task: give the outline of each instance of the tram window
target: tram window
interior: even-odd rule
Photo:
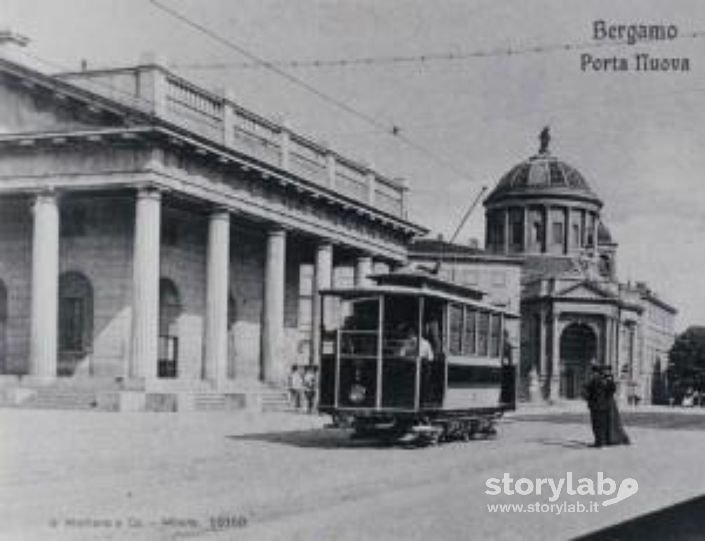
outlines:
[[[340,310],[343,330],[358,331],[378,331],[379,303],[375,297],[374,299],[362,299],[343,303]]]
[[[497,313],[490,316],[490,356],[495,357],[499,357],[500,331],[500,317]]]
[[[449,353],[452,355],[460,355],[462,348],[463,313],[462,305],[452,304],[450,306],[449,329]]]
[[[488,345],[489,323],[489,314],[485,312],[481,312],[479,315],[478,342],[478,355],[486,356],[488,352]]]
[[[476,353],[476,320],[477,314],[476,310],[470,309],[466,309],[463,348],[463,353],[472,355]]]
[[[384,338],[383,349],[386,354],[390,355],[399,354],[404,348],[405,341],[407,340],[410,332],[416,335],[418,334],[418,299],[414,297],[404,296],[397,296],[387,295],[384,299]]]
[[[434,299],[426,298],[424,304],[424,312],[423,317],[424,325],[423,336],[429,341],[436,356],[440,355],[443,351],[443,338],[444,304]]]
[[[377,340],[379,318],[379,302],[377,298],[367,298],[342,303],[340,313],[341,337],[340,350],[342,356],[376,356],[378,347]]]

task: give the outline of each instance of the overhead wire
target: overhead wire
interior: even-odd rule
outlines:
[[[291,74],[231,40],[221,35],[203,24],[164,4],[158,0],[148,0],[152,5],[188,26],[202,33],[217,42],[235,51],[297,86],[314,95],[323,101],[378,129],[382,132],[395,138],[440,166],[469,181],[472,176],[452,162],[442,157],[404,134],[400,126],[391,122],[387,124],[375,117],[354,107],[347,103],[321,90],[304,80]]]
[[[612,40],[601,42],[592,41],[582,42],[569,42],[543,45],[523,46],[514,47],[510,46],[470,51],[428,53],[416,55],[399,55],[356,57],[331,59],[295,59],[272,61],[266,62],[271,66],[279,68],[327,68],[403,64],[425,64],[434,62],[467,60],[481,58],[488,58],[508,56],[516,56],[591,49],[604,47],[633,46],[626,40]],[[256,69],[264,67],[260,62],[194,62],[190,63],[172,63],[171,67],[189,70],[248,69]],[[680,34],[673,40],[694,39],[705,37],[705,31],[694,31]],[[645,43],[659,43],[655,40],[646,40]]]

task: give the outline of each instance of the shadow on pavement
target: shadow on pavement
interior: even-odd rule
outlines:
[[[249,434],[228,436],[228,439],[237,440],[265,442],[305,448],[331,449],[362,448],[385,448],[394,447],[403,448],[407,446],[395,440],[390,440],[362,438],[351,438],[352,431],[344,429],[306,429],[308,430],[279,431]]]
[[[314,429],[285,431],[278,431],[226,436],[232,440],[264,442],[306,448],[329,449],[386,449],[390,448],[405,449],[418,449],[435,447],[412,441],[404,441],[396,437],[352,437],[352,430],[335,428]],[[467,445],[480,444],[485,441],[492,441],[492,439],[478,439],[462,444]],[[459,442],[440,443],[440,447]]]
[[[575,541],[649,541],[653,540],[663,541],[668,540],[691,541],[701,540],[705,538],[705,532],[702,518],[705,514],[705,497],[701,496],[682,503],[620,523],[616,525],[576,538]]]

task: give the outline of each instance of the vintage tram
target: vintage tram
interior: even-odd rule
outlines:
[[[476,435],[489,436],[495,434],[494,422],[505,410],[514,408],[516,375],[505,323],[518,314],[482,301],[485,294],[477,290],[446,281],[431,273],[417,270],[403,270],[372,276],[374,286],[321,290],[321,354],[319,384],[319,411],[332,415],[336,425],[350,424],[357,435],[371,435],[432,443],[455,438],[470,439]]]

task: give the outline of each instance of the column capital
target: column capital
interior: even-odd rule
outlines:
[[[213,220],[218,219],[230,220],[231,211],[225,206],[223,205],[213,205],[209,210],[209,218]]]
[[[57,204],[61,196],[60,192],[54,188],[48,188],[33,192],[33,204],[35,205],[38,203],[52,203]]]
[[[268,229],[267,230],[267,236],[270,237],[285,237],[289,229],[281,226],[275,226]]]
[[[323,249],[328,248],[332,249],[336,244],[336,243],[329,239],[325,238],[321,238],[316,240],[316,248],[319,249]]]
[[[148,199],[161,200],[163,190],[155,185],[147,184],[148,185],[139,186],[136,191],[137,199]]]

